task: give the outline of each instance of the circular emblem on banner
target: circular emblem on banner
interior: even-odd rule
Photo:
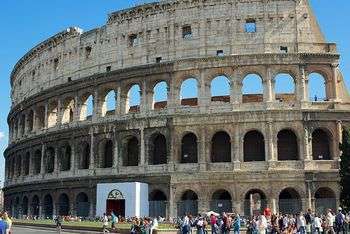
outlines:
[[[111,200],[123,200],[124,198],[123,194],[118,190],[116,189],[114,190],[112,190],[108,195],[108,199]]]

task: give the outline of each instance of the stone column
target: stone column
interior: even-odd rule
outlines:
[[[116,140],[114,144],[114,148],[113,161],[113,168],[117,169],[119,165],[119,142]],[[114,135],[114,139],[117,139],[116,134],[115,132]]]
[[[77,170],[76,160],[75,157],[76,159],[76,147],[74,139],[70,139],[72,140],[70,141],[74,143],[71,146],[71,156],[70,160],[71,160],[70,164],[71,164],[70,172],[73,173]]]
[[[47,129],[48,127],[48,110],[49,104],[47,103],[45,103],[44,109],[45,107],[44,113],[45,111],[44,116],[44,128]],[[39,130],[41,129],[36,129]]]
[[[58,174],[60,170],[60,161],[59,163],[60,159],[59,160],[60,155],[59,153],[60,151],[59,146],[57,146],[56,148],[55,146],[54,152],[55,150],[54,166],[54,173],[57,173]]]
[[[308,83],[308,79],[306,75],[305,68],[305,66],[301,66],[299,67],[300,75],[300,81],[298,82],[297,83],[299,87],[295,87],[300,91],[298,93],[297,100],[299,100],[303,102],[307,102],[308,100],[308,87],[307,89]]]
[[[277,199],[275,198],[271,198],[271,205],[272,213],[276,214],[277,212]]]
[[[312,203],[312,181],[306,181],[307,192],[307,196],[306,200],[307,198],[306,206],[308,206],[304,208],[307,208],[303,210],[307,210],[309,208],[313,210],[314,210]]]
[[[272,68],[268,67],[266,69],[266,77],[264,81],[263,80],[264,91],[263,89],[264,95],[264,101],[269,102],[273,102],[274,100],[274,91],[273,82],[274,84],[273,78],[271,73],[271,69]]]
[[[208,73],[204,70],[200,70],[199,79],[200,85],[199,89],[198,102],[199,107],[200,105],[201,110],[205,111],[206,108],[210,103],[209,99],[211,98],[210,89],[210,84],[207,84],[206,80],[207,74]]]
[[[62,123],[63,113],[64,115],[62,108],[62,104],[61,99],[58,99],[57,102],[57,125],[61,125]]]
[[[139,165],[144,166],[145,164],[145,148],[144,129],[145,128],[141,127],[140,132],[140,160]]]
[[[73,117],[73,122],[79,121],[80,119],[80,108],[82,105],[80,102],[78,95],[77,94],[74,96]]]
[[[333,64],[331,65],[332,69],[332,76],[333,74],[332,80],[332,84],[333,90],[332,88],[333,93],[332,98],[333,96],[333,101],[339,101],[338,90],[338,86],[337,88],[338,84],[337,75],[338,64]]]
[[[94,129],[92,128],[90,128],[90,160],[89,169],[91,169],[91,170],[95,168],[94,146],[95,142],[94,141]]]
[[[121,102],[122,104],[121,95],[121,89],[120,85],[118,85],[116,93],[116,100],[115,115],[120,116],[122,114],[121,109]]]
[[[312,147],[312,137],[309,131],[308,127],[304,127],[304,134],[303,136],[302,145],[304,153],[304,161],[311,161],[312,159],[312,155],[311,151]]]
[[[46,148],[44,143],[42,143],[41,150],[41,167],[40,172],[43,176],[45,173],[45,152]]]
[[[340,158],[339,160],[340,154],[339,143],[342,143],[343,141],[342,131],[343,131],[342,125],[342,121],[337,121],[336,124],[336,134],[334,138],[335,141],[332,145],[331,143],[333,154],[330,156],[333,156],[333,160],[339,162]]]
[[[177,207],[175,199],[176,188],[175,186],[170,184],[169,201],[169,217],[170,219],[175,218],[176,218],[178,214],[177,213]]]
[[[243,101],[243,96],[242,98],[243,93],[242,92],[242,88],[243,84],[240,77],[237,77],[237,80],[232,82],[234,82],[233,92],[234,94],[234,98],[233,103],[236,104],[241,104]]]
[[[273,129],[273,123],[272,121],[268,121],[267,124],[267,146],[268,146],[266,151],[267,153],[267,159],[269,162],[273,162],[277,161],[277,158],[274,150],[275,146],[274,141],[275,143],[274,138],[275,140]]]
[[[30,132],[34,133],[36,132],[38,128],[37,123],[37,110],[35,109],[33,109],[33,116],[32,131]]]
[[[237,124],[235,130],[234,134],[233,147],[232,146],[233,157],[234,169],[239,169],[240,167],[240,158],[241,160],[240,151],[241,144],[240,139],[240,132],[238,128],[238,126]]]
[[[203,127],[200,131],[200,134],[197,147],[198,160],[200,168],[201,171],[206,170],[206,157],[208,157],[206,153],[206,133],[204,128]]]
[[[94,91],[93,106],[92,121],[94,122],[100,117],[101,111],[100,113],[101,108],[100,103],[100,99],[98,89],[97,89]]]

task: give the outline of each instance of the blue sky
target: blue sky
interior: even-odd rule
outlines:
[[[86,31],[90,29],[98,27],[106,23],[107,13],[147,1],[133,0],[53,0],[0,0],[0,26],[1,30],[0,43],[0,135],[0,154],[6,149],[8,133],[7,116],[10,106],[10,89],[9,76],[13,67],[17,60],[38,43],[70,26],[78,26]],[[341,67],[348,87],[350,87],[350,46],[349,42],[350,34],[349,20],[347,17],[350,11],[350,1],[340,0],[311,0],[314,11],[319,21],[322,30],[329,42],[334,42],[338,44],[338,50],[342,56],[341,63]],[[0,164],[0,180],[3,181],[4,167],[4,161],[1,155]]]

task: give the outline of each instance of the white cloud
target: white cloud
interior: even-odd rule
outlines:
[[[4,140],[5,138],[5,133],[4,132],[0,132],[0,141]]]

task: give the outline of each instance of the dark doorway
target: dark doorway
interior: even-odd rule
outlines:
[[[119,216],[125,217],[125,201],[124,199],[120,200],[114,200],[108,199],[106,202],[106,214],[109,215],[113,212],[112,211],[117,215]]]

